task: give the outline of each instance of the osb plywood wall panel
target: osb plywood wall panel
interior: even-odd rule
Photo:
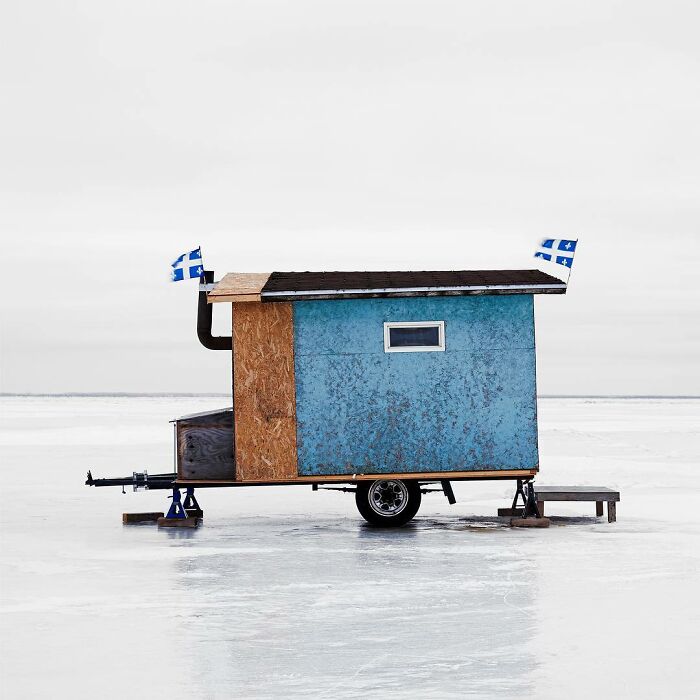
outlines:
[[[297,478],[297,462],[292,305],[288,303],[250,303],[233,303],[235,452],[237,465],[236,479],[240,481],[275,480],[286,480]]]

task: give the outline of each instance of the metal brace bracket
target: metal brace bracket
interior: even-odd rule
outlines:
[[[452,488],[450,480],[441,480],[440,482],[443,492],[447,499],[449,504],[452,505],[456,503],[456,499]]]

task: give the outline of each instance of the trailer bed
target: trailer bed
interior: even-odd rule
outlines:
[[[538,472],[537,468],[523,470],[497,470],[405,473],[381,474],[332,475],[316,476],[300,476],[293,479],[275,480],[209,480],[177,479],[173,482],[173,486],[209,487],[222,487],[315,484],[334,483],[354,483],[358,481],[373,481],[379,479],[415,480],[426,481],[439,481],[448,480],[452,481],[473,480],[508,480],[533,478]]]

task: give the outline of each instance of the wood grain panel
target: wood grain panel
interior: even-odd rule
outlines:
[[[297,460],[292,303],[248,303],[233,303],[234,393],[236,481],[284,480],[295,479],[297,475]]]
[[[226,302],[260,302],[260,293],[271,273],[228,273],[222,278],[208,294],[207,299],[209,303]]]
[[[224,428],[217,426],[178,426],[178,443],[179,469],[183,478],[196,479],[219,479],[234,476],[235,472],[233,453],[233,434],[232,427]]]
[[[233,448],[233,415],[230,409],[188,416],[176,420],[177,438],[178,474],[179,478],[204,480],[213,479],[235,479],[235,470]]]

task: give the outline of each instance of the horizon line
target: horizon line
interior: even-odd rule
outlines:
[[[207,392],[0,392],[0,398],[24,397],[57,398],[136,398],[179,397],[185,398],[202,397],[229,397],[231,393]],[[700,399],[700,395],[691,394],[687,395],[671,394],[538,394],[537,399],[559,399],[563,398],[578,399]]]

